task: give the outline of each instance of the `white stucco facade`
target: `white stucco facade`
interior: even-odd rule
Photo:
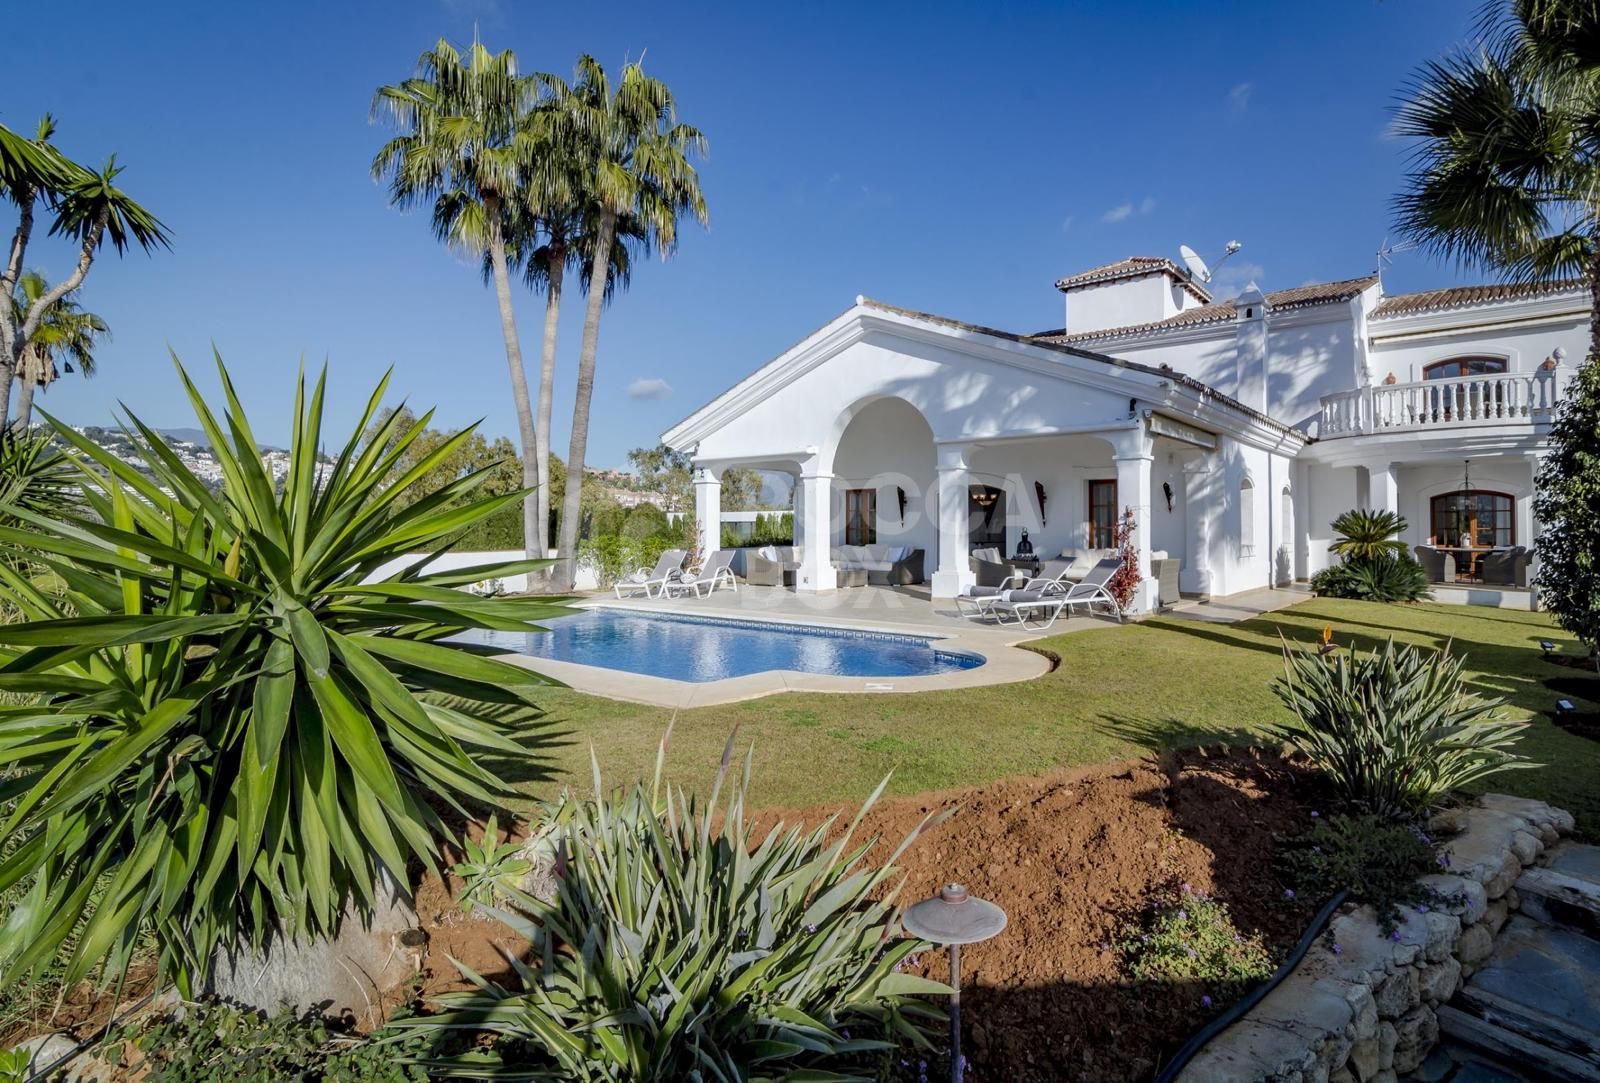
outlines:
[[[1332,518],[1353,507],[1383,507],[1405,515],[1410,545],[1433,542],[1433,499],[1462,490],[1464,473],[1497,502],[1497,539],[1531,547],[1533,475],[1565,377],[1588,347],[1587,295],[1575,288],[1482,287],[1385,298],[1376,275],[1264,294],[1254,287],[1222,303],[1167,260],[1133,259],[1060,280],[1069,323],[1058,330],[1023,336],[859,299],[847,311],[663,434],[663,441],[695,456],[697,509],[708,549],[716,546],[720,472],[734,466],[786,471],[794,477],[800,592],[837,589],[837,547],[868,542],[923,550],[934,597],[953,596],[972,580],[968,554],[979,539],[1014,552],[1024,530],[1042,558],[1105,541],[1106,502],[1135,514],[1135,544],[1148,579],[1139,606],[1151,607],[1150,552],[1181,562],[1182,591],[1213,598],[1305,578],[1327,565]],[[1003,510],[1003,521],[973,518],[984,501]]]

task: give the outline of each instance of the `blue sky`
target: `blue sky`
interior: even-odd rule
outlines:
[[[603,320],[589,464],[614,467],[668,426],[847,307],[857,294],[1022,332],[1061,324],[1056,277],[1130,254],[1174,254],[1182,241],[1213,257],[1230,238],[1245,243],[1221,276],[1225,292],[1254,277],[1267,290],[1370,272],[1408,149],[1384,134],[1397,91],[1417,64],[1461,41],[1476,9],[1461,2],[1353,0],[1340,4],[560,4],[497,0],[139,4],[86,0],[61,18],[12,18],[0,85],[0,122],[28,131],[45,109],[57,115],[62,149],[87,162],[118,153],[125,187],[172,227],[173,251],[100,258],[80,298],[113,327],[95,378],[58,383],[42,405],[75,423],[106,424],[120,401],[161,427],[192,424],[166,357],[169,344],[210,386],[210,344],[226,357],[264,440],[286,437],[296,364],[330,362],[335,425],[348,426],[378,373],[393,364],[396,390],[452,427],[482,418],[490,434],[515,431],[494,301],[475,271],[433,241],[425,216],[394,211],[367,171],[385,130],[367,119],[374,87],[403,78],[438,36],[515,49],[523,69],[566,72],[584,50],[611,66],[641,55],[711,142],[702,170],[712,228],[689,227],[675,257],[643,266]],[[554,445],[564,454],[581,315],[574,291],[563,324]],[[1391,293],[1460,281],[1460,275],[1407,252],[1385,271]],[[543,300],[519,290],[519,322],[534,364]],[[36,242],[28,263],[55,279],[70,267],[65,247]],[[3,207],[0,228],[9,237],[15,213]]]

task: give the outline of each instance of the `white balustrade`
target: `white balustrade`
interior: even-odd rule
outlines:
[[[1322,397],[1318,436],[1325,438],[1401,430],[1430,429],[1472,425],[1532,424],[1549,420],[1559,395],[1558,371],[1540,369],[1532,373],[1499,373],[1414,382],[1378,385]]]

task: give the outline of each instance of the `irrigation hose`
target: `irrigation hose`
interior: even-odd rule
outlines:
[[[99,1043],[114,1026],[126,1021],[154,999],[160,993],[164,991],[162,987],[157,987],[127,1008],[120,1015],[115,1016],[88,1038],[79,1043],[72,1049],[42,1068],[32,1070],[30,1074],[24,1077],[23,1083],[42,1083],[54,1073],[82,1055],[85,1051]]]
[[[1292,973],[1331,919],[1334,913],[1348,898],[1349,890],[1341,890],[1323,905],[1301,937],[1288,957],[1272,975],[1191,1037],[1157,1076],[1154,1083],[1172,1083],[1184,1067],[1216,1036],[1241,1018]]]

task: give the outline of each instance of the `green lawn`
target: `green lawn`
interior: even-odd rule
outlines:
[[[765,806],[860,800],[891,769],[893,792],[912,793],[1133,756],[1152,749],[1245,738],[1282,714],[1268,683],[1281,671],[1279,634],[1308,643],[1330,624],[1339,643],[1371,644],[1392,632],[1400,640],[1465,651],[1476,691],[1507,698],[1511,714],[1534,721],[1521,746],[1542,767],[1497,776],[1492,787],[1550,800],[1577,813],[1587,835],[1600,835],[1600,744],[1553,727],[1546,714],[1559,696],[1544,686],[1546,680],[1588,681],[1585,670],[1561,668],[1543,660],[1537,641],[1550,637],[1571,655],[1579,649],[1546,615],[1443,605],[1404,606],[1318,599],[1239,625],[1221,625],[1166,619],[1043,639],[1036,645],[1059,656],[1059,667],[1038,680],[1005,686],[904,695],[781,694],[745,703],[681,711],[675,719],[668,761],[671,777],[692,789],[708,784],[726,739],[737,726],[740,748],[755,743],[752,800]],[[657,742],[673,713],[668,709],[616,702],[559,689],[547,693],[547,737],[555,736],[544,777],[531,770],[521,781],[531,796],[550,793],[559,778],[587,784],[592,746],[609,784],[650,772]]]

